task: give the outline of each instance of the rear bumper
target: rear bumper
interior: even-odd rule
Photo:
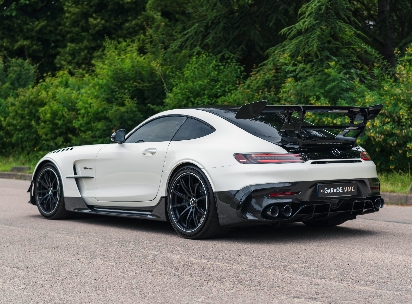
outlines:
[[[363,179],[310,181],[264,184],[253,185],[245,187],[239,190],[215,192],[220,225],[224,226],[247,225],[248,223],[277,222],[299,222],[338,218],[354,219],[358,215],[375,212],[382,208],[384,203],[380,195],[379,190],[371,190],[371,187],[377,187],[380,181],[376,178],[367,178]],[[351,196],[329,197],[318,197],[317,188],[317,184],[350,183],[356,182],[357,188],[357,194]],[[271,193],[297,192],[293,195],[286,195],[271,197]]]

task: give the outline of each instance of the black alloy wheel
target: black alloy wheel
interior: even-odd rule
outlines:
[[[68,213],[65,209],[64,205],[62,184],[61,180],[60,175],[55,167],[51,165],[47,165],[42,167],[39,174],[36,177],[34,183],[34,195],[36,203],[40,213],[45,217],[51,219],[58,219],[66,217]]]
[[[221,228],[219,224],[215,201],[213,196],[213,192],[209,183],[205,175],[198,168],[191,166],[187,166],[182,168],[173,176],[169,185],[168,194],[168,204],[167,206],[169,218],[173,227],[178,234],[184,238],[197,239],[209,238],[215,236],[221,232]]]

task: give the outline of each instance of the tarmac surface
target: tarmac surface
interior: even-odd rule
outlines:
[[[337,227],[322,229],[309,228],[301,224],[293,224],[276,228],[265,226],[233,229],[221,238],[201,241],[186,240],[178,237],[168,223],[143,220],[89,215],[66,220],[52,221],[42,218],[36,207],[28,204],[28,181],[2,179],[0,186],[0,303],[253,303],[412,303],[412,207],[387,206],[377,213],[358,217]]]

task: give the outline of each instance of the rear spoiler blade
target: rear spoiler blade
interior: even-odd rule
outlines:
[[[348,144],[355,145],[358,138],[365,130],[366,125],[368,121],[376,118],[383,107],[381,104],[368,107],[344,106],[326,106],[304,105],[267,105],[267,100],[263,100],[242,106],[238,111],[236,115],[236,119],[251,119],[256,118],[263,113],[280,113],[286,119],[280,130],[282,136],[282,140],[292,143],[296,143],[300,146],[318,144]],[[350,119],[349,125],[321,125],[303,126],[305,114],[309,112],[314,113],[341,113]],[[342,129],[343,131],[339,134],[333,140],[320,138],[316,140],[303,140],[301,133],[302,129],[310,130],[329,129]],[[293,113],[297,113],[299,117],[298,122],[290,122]],[[358,131],[355,135],[350,137],[346,135],[351,131]],[[295,137],[288,136],[286,131],[294,131]]]

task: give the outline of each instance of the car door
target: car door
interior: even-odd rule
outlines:
[[[125,143],[121,144],[111,144],[101,149],[97,155],[96,162],[96,200],[103,202],[137,202],[153,200],[156,196],[159,189],[164,164],[169,144],[174,135],[187,118],[180,116],[167,116],[152,120],[140,127],[126,139]]]

